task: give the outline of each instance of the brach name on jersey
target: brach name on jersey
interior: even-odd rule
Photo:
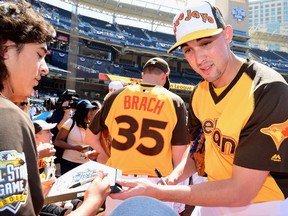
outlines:
[[[159,115],[164,105],[164,102],[159,100],[156,99],[158,98],[132,96],[125,96],[124,99],[124,109],[130,110],[132,109],[137,110],[146,111],[158,114]]]

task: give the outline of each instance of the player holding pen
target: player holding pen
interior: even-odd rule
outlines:
[[[140,195],[147,195],[161,200],[183,202],[187,204],[196,206],[192,215],[231,215],[235,216],[250,215],[265,215],[282,216],[287,215],[288,209],[288,113],[288,85],[280,74],[264,65],[254,61],[240,58],[231,51],[230,46],[233,36],[233,30],[231,26],[224,23],[222,15],[218,9],[206,1],[195,1],[177,14],[174,19],[174,30],[177,42],[168,52],[171,52],[180,46],[185,57],[193,69],[204,78],[193,90],[190,101],[188,125],[192,141],[196,137],[201,127],[205,135],[205,171],[208,176],[208,181],[199,184],[187,186],[157,186],[138,181],[139,182],[118,181],[122,186],[130,188],[126,191],[118,194],[113,194],[113,198],[124,199],[128,197]],[[192,158],[186,157],[168,178],[168,181],[174,180],[176,182],[196,172]]]
[[[156,167],[162,172],[163,176],[169,175],[173,169],[180,161],[184,152],[187,148],[189,141],[186,123],[186,108],[182,99],[175,94],[169,91],[169,78],[170,69],[167,62],[160,58],[152,58],[145,63],[142,75],[143,83],[134,85],[127,86],[112,93],[105,101],[102,108],[96,115],[91,123],[86,135],[87,143],[98,152],[105,156],[105,151],[101,148],[100,139],[101,130],[108,128],[112,138],[111,156],[106,164],[122,170],[125,178],[135,178],[144,177],[157,184],[159,180],[154,170]],[[108,214],[120,201],[107,198],[105,214]],[[172,207],[173,203],[167,204]]]

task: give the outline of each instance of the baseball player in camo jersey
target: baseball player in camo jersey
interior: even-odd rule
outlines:
[[[156,183],[159,179],[155,172],[155,168],[159,169],[163,176],[169,175],[173,169],[180,161],[184,152],[187,149],[189,141],[186,119],[187,113],[185,105],[181,98],[168,90],[169,86],[169,77],[170,69],[166,61],[160,58],[152,58],[144,64],[142,76],[144,82],[140,84],[130,85],[115,91],[105,101],[101,110],[97,113],[90,126],[86,136],[89,145],[101,154],[106,154],[101,147],[99,139],[101,130],[108,128],[112,138],[111,157],[108,159],[107,164],[123,171],[123,177],[132,178],[144,177]],[[106,203],[106,214],[108,214],[120,201],[107,198]]]

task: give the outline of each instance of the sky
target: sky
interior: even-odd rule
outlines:
[[[138,5],[144,6],[148,8],[156,8],[154,7],[156,6],[152,4],[163,5],[158,9],[166,11],[171,11],[177,13],[180,9],[184,7],[189,3],[193,1],[199,1],[197,0],[117,0],[117,2],[129,3],[130,4],[132,3]],[[146,29],[154,31],[162,32],[168,34],[173,34],[172,23],[172,19],[171,22],[171,26],[164,26],[156,25],[152,26],[151,23],[147,23],[120,18],[116,18],[115,21],[119,24],[132,26],[137,27],[135,26],[140,27]],[[113,23],[113,17],[103,13],[98,14],[94,11],[78,7],[78,13],[84,15],[103,20],[108,22]],[[71,4],[58,0],[39,0],[41,1],[64,9],[69,11],[73,10]],[[207,0],[213,3],[216,2],[213,0]]]

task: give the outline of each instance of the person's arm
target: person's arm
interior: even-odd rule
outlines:
[[[68,136],[69,132],[69,131],[62,127],[58,133],[55,139],[55,145],[64,149],[70,149],[78,151],[82,151],[87,147],[80,145],[70,145],[70,144],[66,142],[66,137]]]
[[[56,179],[57,178],[53,177],[47,180],[41,181],[42,191],[44,197],[46,197],[48,193],[53,185],[55,183]]]
[[[188,145],[184,145],[172,146],[172,154],[173,166],[174,168],[181,162],[185,152],[186,152],[187,149],[189,149],[189,145],[187,144]]]
[[[186,147],[185,151],[181,159],[181,160],[171,173],[170,175],[163,179],[170,185],[173,184],[177,184],[192,176],[195,172],[196,174],[196,169],[194,160],[189,156],[190,147]]]
[[[172,135],[171,143],[172,147],[172,152],[173,168],[177,167],[181,162],[181,161],[186,159],[188,156],[189,151],[190,147],[189,143],[190,141],[187,125],[187,113],[185,105],[183,100],[175,100],[174,105],[176,112],[178,121],[173,130]],[[183,181],[178,181],[180,174],[180,172],[179,173],[179,177],[175,175],[167,182],[168,184],[175,183],[179,183]],[[183,178],[181,179],[185,180],[191,176],[187,174],[187,178]],[[181,165],[181,170],[182,172],[183,165]],[[176,145],[178,144],[186,144],[184,145]],[[180,170],[180,166],[177,170],[180,171]],[[176,172],[173,173],[176,174]]]
[[[95,150],[89,150],[89,151],[85,153],[85,156],[91,160],[94,160],[95,161],[99,155],[99,153]]]
[[[232,178],[226,180],[206,182],[200,184],[192,185],[187,188],[176,188],[166,188],[155,193],[151,191],[152,195],[156,198],[162,200],[171,201],[170,198],[177,190],[177,194],[173,199],[178,202],[183,202],[190,205],[205,206],[224,206],[229,207],[242,206],[250,204],[252,200],[257,194],[262,186],[267,177],[269,173],[268,171],[257,170],[249,169],[234,165],[233,170]]]
[[[109,157],[106,153],[101,144],[100,138],[101,136],[101,132],[95,134],[88,128],[86,131],[85,143],[87,144],[99,153],[98,158],[97,156],[97,161],[101,163],[106,163],[109,158]]]
[[[54,147],[55,146],[49,143],[40,143],[37,147],[37,149],[38,157],[41,158],[53,156],[55,154],[56,150]]]
[[[152,197],[164,201],[176,202],[183,203],[194,206],[207,206],[214,207],[219,206],[232,207],[248,205],[260,190],[269,173],[268,171],[248,169],[234,165],[233,170],[232,178],[224,180],[205,182],[200,184],[185,186],[187,185],[157,185],[143,180],[129,180],[119,179],[117,182],[124,188],[122,192],[109,195],[114,199],[126,199],[130,197],[139,195]]]
[[[95,178],[86,191],[85,190],[84,200],[80,207],[79,207],[68,215],[71,216],[79,216],[79,215],[83,216],[87,216],[96,215],[98,212],[104,201],[109,194],[111,190],[110,189],[110,182],[108,176],[104,175],[104,173],[100,171],[96,173]]]

